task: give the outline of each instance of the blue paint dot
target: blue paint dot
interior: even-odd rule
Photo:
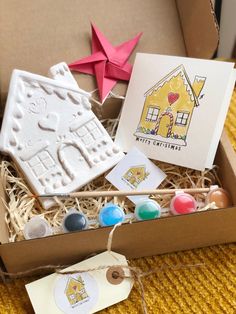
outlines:
[[[125,215],[123,209],[117,205],[110,203],[106,204],[101,210],[99,214],[99,222],[101,226],[112,226],[120,222],[122,222],[124,221]]]

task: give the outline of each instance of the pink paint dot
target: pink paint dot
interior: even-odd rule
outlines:
[[[181,194],[177,195],[172,199],[170,209],[173,214],[186,214],[191,213],[196,211],[196,202],[194,198],[190,195],[186,193]]]

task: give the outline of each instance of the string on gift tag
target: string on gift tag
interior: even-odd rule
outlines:
[[[9,272],[0,270],[0,276],[4,283],[6,280],[5,276],[9,276],[12,278],[17,278],[25,276],[31,276],[38,272],[47,271],[52,271],[58,274],[63,275],[69,275],[85,273],[99,271],[104,270],[115,269],[111,274],[114,279],[131,279],[138,284],[139,288],[138,292],[139,292],[141,298],[143,314],[147,314],[148,313],[146,301],[145,296],[145,291],[142,279],[153,274],[162,273],[166,270],[172,270],[174,271],[190,269],[205,266],[203,263],[197,263],[195,264],[182,264],[170,266],[170,265],[163,264],[160,266],[154,267],[147,271],[142,271],[139,267],[126,265],[101,265],[93,268],[81,269],[64,270],[72,265],[48,265],[40,266],[23,271],[12,273],[14,272]],[[107,251],[112,255],[112,247],[114,232],[123,223],[115,224],[109,234],[107,244]],[[116,270],[116,269],[129,270],[129,274],[128,275],[123,272]]]
[[[116,228],[122,225],[122,222],[118,222],[120,223],[115,224],[109,234],[107,244],[107,250],[110,254],[111,251],[113,239],[114,231],[115,233]]]
[[[121,278],[122,280],[127,279],[132,279],[138,283],[140,291],[139,292],[141,299],[142,305],[142,309],[144,314],[148,314],[147,305],[145,297],[145,291],[143,283],[142,278],[155,274],[163,272],[165,270],[172,270],[176,271],[182,269],[187,269],[200,267],[205,265],[202,262],[197,264],[187,264],[183,265],[183,264],[172,266],[166,265],[164,264],[160,266],[156,267],[144,272],[139,267],[123,265],[115,265],[111,266],[107,265],[101,265],[97,267],[80,270],[78,269],[68,270],[68,271],[57,269],[55,272],[62,275],[69,275],[88,272],[91,272],[113,268],[114,269],[128,269],[131,275],[125,275],[125,273],[114,270],[111,276],[115,279]],[[112,248],[113,236],[116,228],[122,225],[121,221],[115,225],[110,232],[108,237],[107,246],[107,251],[112,254]]]

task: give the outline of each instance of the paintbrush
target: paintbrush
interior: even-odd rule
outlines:
[[[186,189],[165,189],[143,190],[120,191],[117,190],[115,191],[83,191],[68,193],[51,193],[53,194],[29,195],[36,198],[47,198],[51,197],[68,198],[85,198],[104,197],[125,196],[149,195],[159,195],[174,194],[177,192],[183,192],[191,194],[202,193],[208,193],[210,190],[210,188],[190,188]]]

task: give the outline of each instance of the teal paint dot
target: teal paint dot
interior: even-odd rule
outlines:
[[[152,200],[148,199],[150,200],[144,200],[138,203],[137,204],[135,208],[135,214],[138,220],[148,220],[158,218],[161,216],[161,210],[160,205],[156,202]]]

